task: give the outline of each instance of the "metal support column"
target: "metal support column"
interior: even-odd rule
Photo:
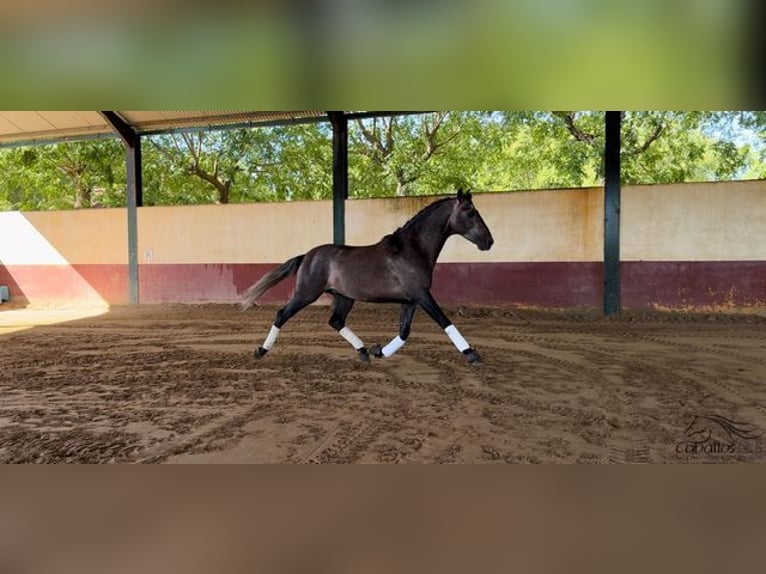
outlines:
[[[139,281],[138,252],[137,208],[142,206],[143,189],[142,176],[142,163],[140,137],[119,115],[112,111],[102,111],[101,114],[120,136],[125,148],[126,156],[127,184],[127,221],[128,243],[128,266],[129,300],[131,304],[139,303]]]
[[[606,111],[605,116],[605,135],[604,164],[605,184],[604,209],[604,315],[610,315],[619,313],[621,309],[620,298],[620,206],[621,196],[620,177],[621,117],[622,111]]]
[[[348,120],[343,112],[335,111],[328,112],[333,131],[333,242],[340,245],[345,243],[345,201],[348,197]]]

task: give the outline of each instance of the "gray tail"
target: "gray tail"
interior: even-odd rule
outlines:
[[[259,297],[272,287],[286,278],[296,273],[302,262],[304,255],[299,255],[285,262],[278,268],[270,272],[264,276],[256,283],[247,289],[243,297],[241,304],[242,311],[252,306]]]

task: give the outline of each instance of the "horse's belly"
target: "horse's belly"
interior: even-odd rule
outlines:
[[[352,248],[340,254],[330,267],[328,275],[328,288],[355,300],[374,302],[407,302],[412,300],[413,294],[423,290],[423,277],[419,270],[390,260],[376,248]]]
[[[410,300],[408,294],[404,292],[400,284],[385,280],[381,281],[374,280],[369,282],[357,281],[345,279],[340,281],[330,281],[329,289],[337,292],[352,299],[369,302],[402,302]]]

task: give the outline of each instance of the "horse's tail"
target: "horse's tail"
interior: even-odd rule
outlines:
[[[242,310],[245,310],[252,306],[260,296],[275,285],[291,275],[295,274],[303,261],[304,255],[299,255],[285,262],[278,268],[265,275],[245,292],[241,305]]]

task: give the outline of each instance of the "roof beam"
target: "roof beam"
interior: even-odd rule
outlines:
[[[137,134],[134,128],[126,122],[114,111],[100,111],[99,113],[116,132],[122,139],[124,144],[131,147],[135,144]]]

